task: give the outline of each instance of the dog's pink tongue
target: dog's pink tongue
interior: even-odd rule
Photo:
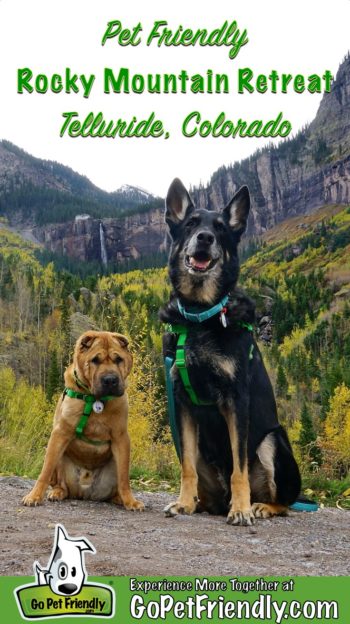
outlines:
[[[206,269],[210,261],[208,260],[198,260],[191,256],[190,261],[191,266],[197,269]]]

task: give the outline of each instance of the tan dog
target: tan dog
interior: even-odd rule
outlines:
[[[57,501],[66,498],[80,498],[96,500],[110,500],[131,510],[144,510],[143,503],[135,499],[130,488],[129,477],[130,443],[127,427],[128,411],[128,401],[126,391],[126,379],[132,369],[132,356],[128,349],[128,339],[119,333],[88,331],[80,337],[75,346],[73,362],[65,372],[65,392],[58,402],[54,418],[54,425],[49,441],[41,474],[32,490],[23,500],[23,504],[35,506],[42,502],[49,484],[53,487],[48,496],[50,500]],[[83,413],[91,410],[84,423]],[[86,400],[72,395],[78,394],[82,397],[89,395]]]

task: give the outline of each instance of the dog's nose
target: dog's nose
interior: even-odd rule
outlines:
[[[78,588],[77,585],[70,583],[64,583],[66,584],[61,584],[58,586],[58,590],[64,594],[69,595],[73,594]]]
[[[101,378],[102,385],[106,388],[116,388],[118,384],[118,376],[114,374],[110,373],[105,375]]]
[[[214,241],[214,235],[210,232],[206,231],[202,231],[197,234],[197,241],[201,243],[203,243],[207,245],[211,245]]]

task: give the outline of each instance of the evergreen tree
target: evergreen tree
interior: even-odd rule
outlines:
[[[55,349],[51,354],[50,363],[48,371],[48,375],[46,392],[48,400],[51,401],[54,395],[61,387],[61,377],[57,359],[57,353]]]
[[[281,363],[278,366],[277,372],[276,385],[276,396],[279,397],[286,398],[287,393],[288,389],[288,381],[283,367]]]
[[[301,448],[301,452],[305,459],[308,457],[312,462],[320,463],[321,459],[320,450],[315,444],[316,440],[316,434],[314,429],[311,415],[308,407],[305,401],[302,408],[300,417],[301,421],[301,429],[299,439],[299,444]]]
[[[62,344],[62,366],[64,369],[68,365],[70,357],[72,345],[71,342],[71,332],[69,307],[66,296],[62,299],[61,312],[61,322]]]

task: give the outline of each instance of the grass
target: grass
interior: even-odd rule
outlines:
[[[179,490],[180,478],[180,464],[173,464],[171,470],[167,470],[165,474],[160,475],[152,471],[141,469],[135,466],[131,468],[130,475],[131,486],[136,490],[152,492],[160,492],[164,491],[171,492],[176,492]]]
[[[306,496],[317,501],[321,505],[341,508],[345,510],[350,510],[350,477],[340,480],[336,479],[332,479],[320,474],[310,475],[310,474],[303,477],[303,491]]]

